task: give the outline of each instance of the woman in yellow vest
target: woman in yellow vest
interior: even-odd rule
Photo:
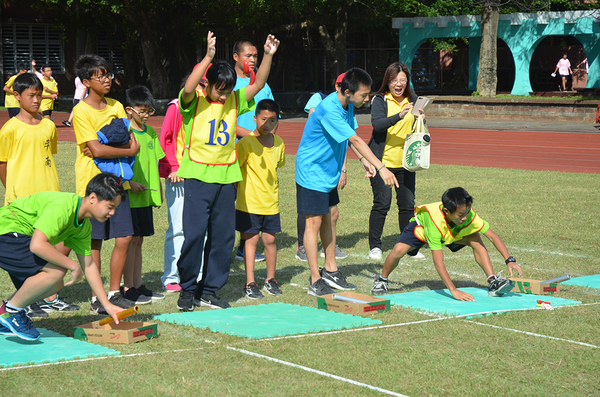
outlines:
[[[411,111],[417,98],[412,90],[410,82],[410,73],[407,66],[400,62],[395,62],[386,69],[381,87],[372,99],[371,110],[373,133],[368,145],[373,152],[395,176],[399,184],[396,189],[396,198],[398,209],[399,232],[403,230],[408,224],[413,215],[415,192],[415,173],[405,170],[402,166],[402,161],[405,139],[411,133],[415,118]],[[375,260],[382,260],[382,243],[381,238],[387,214],[390,209],[392,197],[392,190],[384,184],[381,178],[377,175],[370,179],[373,194],[373,203],[369,220],[369,258]],[[419,253],[416,258],[424,258],[423,254]]]

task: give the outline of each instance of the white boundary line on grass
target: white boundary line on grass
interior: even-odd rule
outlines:
[[[288,366],[334,379],[352,384],[358,386],[363,387],[389,395],[401,397],[408,397],[408,396],[388,390],[353,380],[335,375],[308,367],[260,354],[252,352],[247,350],[226,346],[227,349],[239,352],[248,355],[264,359]]]
[[[600,348],[600,346],[595,345],[582,342],[559,338],[541,334],[525,331],[509,328],[488,324],[478,322],[469,320],[463,320],[466,322],[498,329],[506,330],[514,332],[520,333],[531,336],[540,337],[558,341],[566,342],[580,345],[593,348]]]
[[[0,372],[3,371],[18,370],[22,369],[43,367],[48,366],[59,365],[92,361],[108,359],[115,358],[126,358],[143,356],[148,355],[165,354],[192,351],[203,350],[202,346],[201,348],[187,349],[179,349],[168,351],[149,352],[141,353],[136,353],[123,355],[121,354],[117,355],[101,356],[91,357],[80,359],[60,361],[58,362],[45,363],[21,366],[0,368]]]

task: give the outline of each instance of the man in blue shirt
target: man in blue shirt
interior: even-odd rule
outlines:
[[[237,77],[234,91],[247,86],[251,84],[251,77],[256,68],[258,59],[258,51],[256,45],[251,41],[247,39],[241,39],[234,44],[233,51],[233,56],[235,63],[235,69]],[[236,132],[238,140],[244,136],[248,135],[257,128],[254,119],[254,112],[249,112],[238,116]],[[265,85],[254,97],[255,103],[259,103],[262,99],[269,99],[274,100],[270,86],[266,82]],[[236,253],[235,259],[243,261],[245,241],[240,238],[240,243]],[[265,256],[258,252],[255,252],[255,262],[265,261]],[[278,127],[278,123],[271,132],[275,134]]]
[[[337,187],[345,157],[348,143],[359,158],[368,176],[373,176],[378,172],[387,185],[398,185],[395,177],[373,154],[364,141],[354,131],[354,107],[361,107],[368,101],[373,79],[361,68],[352,68],[346,72],[339,91],[332,93],[317,106],[306,124],[296,157],[297,212],[306,216],[306,229],[304,237],[304,245],[311,273],[311,279],[308,291],[308,295],[319,296],[333,293],[330,287],[338,289],[356,289],[355,285],[348,283],[343,273],[338,269],[335,257],[336,231],[331,219],[330,208],[339,203]],[[319,232],[325,253],[325,267],[320,273],[318,267],[318,256],[317,239]]]

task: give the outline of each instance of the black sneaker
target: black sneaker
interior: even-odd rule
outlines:
[[[311,285],[309,282],[308,295],[315,296],[320,296],[324,295],[333,294],[334,292],[324,280],[325,279],[321,278],[312,284]]]
[[[63,120],[62,122],[65,126],[70,127],[71,127],[71,123],[67,120]]]
[[[41,309],[37,302],[33,304],[28,306],[25,310],[27,315],[31,318],[41,318],[48,317],[48,313]]]
[[[38,302],[38,306],[46,313],[55,312],[61,312],[76,311],[80,310],[80,306],[66,302],[62,297],[58,296],[54,301],[48,302],[45,300]]]
[[[388,280],[385,280],[379,276],[374,281],[373,286],[371,290],[371,294],[374,295],[384,295],[388,293]]]
[[[194,293],[189,292],[182,290],[181,289],[177,304],[177,308],[181,311],[193,311],[194,309]]]
[[[92,302],[90,306],[90,311],[92,314],[101,315],[108,315],[108,314],[102,305],[99,300],[95,300],[97,301]]]
[[[253,282],[248,284],[244,285],[243,291],[245,296],[251,299],[261,299],[265,296],[261,293],[259,288],[255,281]]]
[[[143,284],[139,287],[135,289],[144,296],[145,296],[151,299],[152,301],[161,300],[165,298],[165,295],[156,292],[149,289],[144,285]]]
[[[337,271],[333,272],[328,272],[324,267],[320,273],[324,281],[332,288],[344,290],[352,290],[356,289],[356,285],[347,282],[345,275],[338,269]]]
[[[136,306],[126,299],[118,292],[117,291],[110,299],[109,297],[109,302],[124,309],[128,309],[134,306]]]
[[[215,295],[202,294],[200,299],[194,299],[194,305],[202,307],[208,307],[216,309],[221,309],[230,308],[230,305],[224,300]]]
[[[263,289],[271,295],[279,295],[283,294],[275,278],[271,278],[271,279],[265,281],[265,283]]]
[[[134,287],[130,288],[125,292],[123,286],[120,290],[123,298],[135,305],[141,305],[148,304],[152,303],[152,299],[149,297],[144,295],[135,288]]]
[[[514,282],[510,280],[504,279],[501,276],[499,272],[498,275],[491,275],[488,279],[488,295],[491,297],[499,297],[512,290],[514,286]]]

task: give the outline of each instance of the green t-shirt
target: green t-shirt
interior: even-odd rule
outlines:
[[[181,94],[183,90],[179,94],[179,109],[182,115],[185,134],[185,147],[182,160],[176,176],[186,179],[190,178],[199,180],[208,183],[228,184],[237,182],[242,180],[241,171],[237,159],[232,164],[220,165],[205,164],[191,160],[188,151],[190,144],[190,139],[194,139],[193,144],[203,145],[207,143],[198,141],[198,137],[202,135],[198,129],[210,129],[211,121],[216,125],[221,125],[211,118],[218,112],[196,112],[198,100],[207,101],[203,93],[197,90],[194,99],[186,109],[182,108]],[[244,87],[233,92],[224,104],[216,103],[210,103],[210,107],[235,109],[236,114],[227,114],[226,118],[230,119],[228,123],[228,139],[236,140],[236,124],[237,116],[255,109],[254,99],[247,101]],[[219,136],[214,139],[214,142],[219,142]],[[213,143],[214,148],[219,147]],[[216,135],[220,133],[215,130]]]
[[[78,216],[82,198],[76,194],[51,191],[47,191],[14,200],[9,204],[0,208],[0,235],[11,233],[17,233],[32,236],[36,228],[44,233],[52,245],[62,242],[77,253],[83,255],[91,255],[91,224],[88,218],[79,223]]]
[[[140,208],[161,205],[160,180],[158,166],[158,160],[164,158],[165,154],[160,144],[159,139],[153,127],[146,125],[144,131],[139,131],[132,128],[136,139],[140,145],[140,150],[136,157],[133,168],[133,175],[132,180],[157,191],[147,190],[141,193],[137,193],[129,192],[130,208]]]

